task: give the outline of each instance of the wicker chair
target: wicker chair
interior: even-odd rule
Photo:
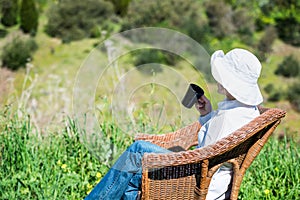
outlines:
[[[285,111],[276,108],[272,109],[259,108],[262,114],[246,125],[214,144],[198,149],[188,150],[197,144],[197,134],[201,126],[198,122],[196,122],[175,132],[161,135],[138,134],[134,140],[146,140],[166,148],[177,146],[183,147],[186,151],[175,152],[164,154],[146,153],[143,158],[142,164],[143,166],[141,200],[161,200],[174,199],[178,200],[197,199],[205,199],[212,176],[221,165],[226,162],[232,164],[233,168],[233,175],[231,193],[230,199],[237,199],[240,186],[246,170],[258,154],[272,133],[285,115]]]

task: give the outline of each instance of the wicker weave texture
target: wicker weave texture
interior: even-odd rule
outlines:
[[[142,198],[143,199],[158,199],[162,200],[167,199],[205,199],[211,178],[218,168],[226,162],[232,164],[234,173],[232,183],[231,199],[237,199],[239,190],[245,171],[249,167],[279,123],[281,118],[285,116],[285,111],[278,109],[270,109],[260,108],[263,113],[246,125],[214,144],[203,148],[192,150],[162,154],[146,153],[143,158]],[[167,148],[174,146],[182,146],[185,150],[197,144],[197,135],[201,126],[197,121],[189,126],[183,128],[177,131],[163,135],[152,135],[140,134],[134,140],[146,140]]]

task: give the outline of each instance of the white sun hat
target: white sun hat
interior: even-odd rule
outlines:
[[[263,98],[260,91],[259,87],[257,83],[262,67],[260,62],[256,56],[247,50],[237,48],[230,51],[225,55],[223,51],[219,50],[213,53],[211,57],[211,69],[214,79],[218,82],[238,101],[247,105],[258,105],[263,102]]]

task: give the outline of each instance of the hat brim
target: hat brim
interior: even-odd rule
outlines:
[[[215,80],[221,84],[236,100],[247,105],[258,105],[263,102],[263,98],[258,85],[257,83],[250,83],[246,81],[241,79],[238,74],[234,71],[231,71],[232,67],[231,68],[230,63],[227,63],[225,59],[221,58],[216,58],[212,64],[211,62],[211,68],[212,74]]]

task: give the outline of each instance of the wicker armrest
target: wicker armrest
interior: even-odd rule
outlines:
[[[234,132],[228,136],[220,140],[214,144],[198,149],[181,152],[175,152],[163,154],[151,153],[145,153],[143,157],[143,168],[157,168],[169,166],[173,166],[199,162],[205,159],[208,159],[224,153],[229,151],[245,141],[264,128],[269,125],[275,122],[279,123],[281,118],[285,116],[286,112],[282,110],[278,109],[269,109],[246,125]]]
[[[147,134],[143,134],[141,133],[136,135],[134,139],[135,141],[140,140],[144,140],[160,146],[164,148],[169,148],[177,146],[181,147],[186,150],[193,146],[197,145],[197,136],[201,126],[199,122],[194,122],[194,123],[178,130],[174,132],[159,135]]]

